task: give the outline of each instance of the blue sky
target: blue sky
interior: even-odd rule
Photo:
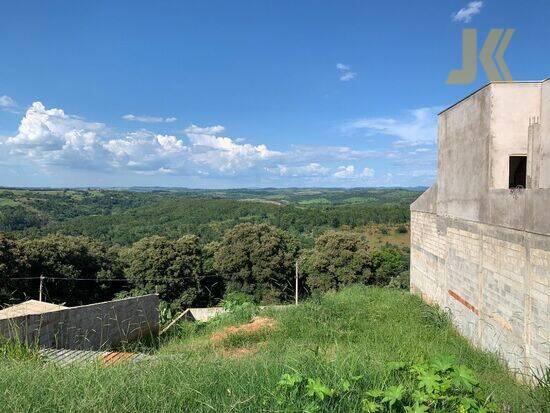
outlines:
[[[443,0],[371,2],[363,1],[97,1],[50,1],[0,2],[0,54],[0,186],[117,186],[148,185],[193,187],[384,186],[431,185],[436,173],[436,113],[488,81],[480,67],[476,81],[468,85],[446,85],[448,72],[461,66],[461,37],[463,28],[478,28],[480,45],[491,28],[516,28],[505,58],[515,80],[539,80],[550,76],[550,54],[546,52],[550,38],[550,8],[547,0],[517,1],[489,0],[477,1]]]

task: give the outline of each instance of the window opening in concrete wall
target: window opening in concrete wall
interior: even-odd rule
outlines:
[[[509,156],[509,188],[526,188],[526,178],[527,160],[527,156],[522,155]]]

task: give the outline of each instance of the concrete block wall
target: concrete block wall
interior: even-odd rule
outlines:
[[[497,353],[516,371],[528,375],[550,366],[550,278],[548,273],[550,266],[550,240],[548,236],[454,218],[439,216],[434,213],[412,210],[411,215],[411,290],[420,294],[425,300],[450,310],[457,329],[477,346]]]
[[[0,320],[0,337],[17,339],[32,345],[37,345],[43,348],[59,348],[81,350],[102,350],[152,334],[158,333],[159,326],[158,295],[149,295],[63,309],[41,314],[29,315]]]

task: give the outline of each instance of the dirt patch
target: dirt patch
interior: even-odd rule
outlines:
[[[229,349],[223,349],[220,354],[225,358],[238,359],[236,360],[245,358],[250,357],[258,353],[262,345],[256,345],[251,347],[241,347]]]
[[[211,341],[215,344],[219,344],[227,340],[230,336],[235,335],[253,335],[260,332],[268,330],[273,330],[276,326],[276,322],[274,319],[267,317],[254,317],[252,321],[249,323],[238,326],[231,326],[226,328],[219,332],[214,333],[211,337]]]

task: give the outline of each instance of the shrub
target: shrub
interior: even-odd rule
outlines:
[[[392,279],[396,278],[404,272],[408,270],[409,261],[407,256],[401,252],[398,248],[390,245],[386,245],[381,250],[373,252],[372,261],[372,265],[375,283],[379,285],[388,285]]]

